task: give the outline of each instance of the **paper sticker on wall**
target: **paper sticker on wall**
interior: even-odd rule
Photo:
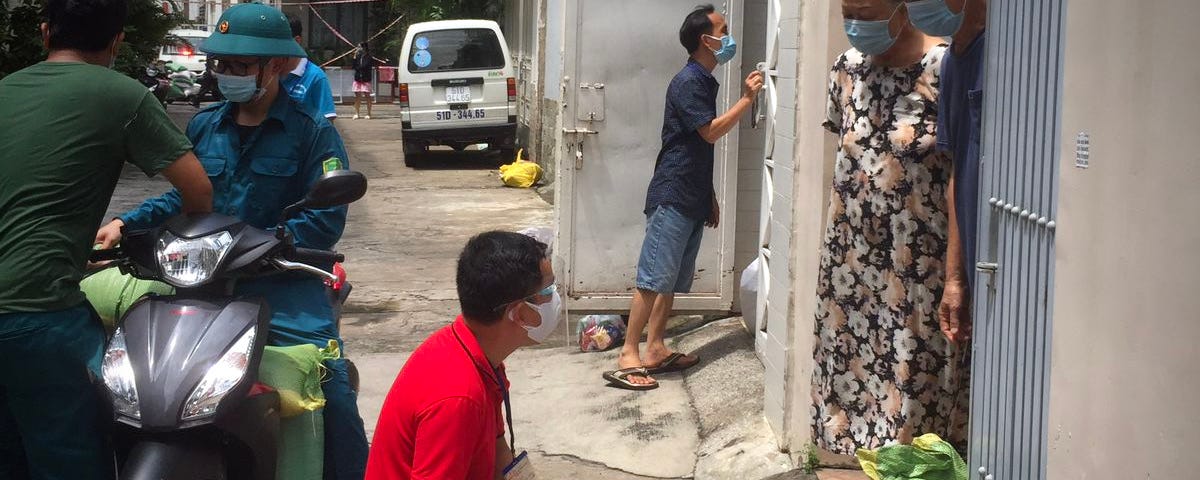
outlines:
[[[425,68],[429,66],[432,61],[432,57],[430,53],[426,50],[419,50],[413,54],[413,61],[416,66],[420,68]]]
[[[415,41],[415,45],[417,49],[422,50],[427,50],[429,47],[429,41],[427,37],[418,37]]]

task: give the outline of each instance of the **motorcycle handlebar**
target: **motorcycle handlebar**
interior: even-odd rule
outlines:
[[[290,260],[305,263],[314,263],[318,264],[329,263],[337,263],[344,262],[344,255],[336,252],[331,251],[303,248],[297,247],[287,258]]]
[[[94,263],[117,260],[125,257],[121,249],[117,248],[110,249],[94,250],[89,254],[89,261]]]

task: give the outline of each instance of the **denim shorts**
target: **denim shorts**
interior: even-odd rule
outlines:
[[[647,227],[638,263],[636,285],[638,289],[652,291],[658,293],[689,293],[693,282],[697,257],[701,242],[705,221],[693,219],[684,215],[672,206],[664,205],[656,208],[647,218]]]

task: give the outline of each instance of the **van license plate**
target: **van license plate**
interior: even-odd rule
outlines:
[[[450,86],[446,88],[446,101],[449,103],[469,103],[471,100],[471,95],[470,86]]]
[[[461,109],[459,110],[452,110],[436,112],[436,120],[440,121],[449,120],[462,120],[483,119],[486,117],[486,113],[484,109]]]

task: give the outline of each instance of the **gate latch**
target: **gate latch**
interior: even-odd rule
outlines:
[[[575,143],[568,141],[568,146],[574,146],[575,162],[575,170],[581,170],[583,166],[583,157],[584,143],[583,139],[588,135],[597,135],[601,132],[591,130],[584,128],[563,128],[563,134],[572,134],[576,135]]]
[[[976,266],[977,271],[990,274],[994,274],[998,271],[999,267],[998,263],[986,262],[978,262]]]

